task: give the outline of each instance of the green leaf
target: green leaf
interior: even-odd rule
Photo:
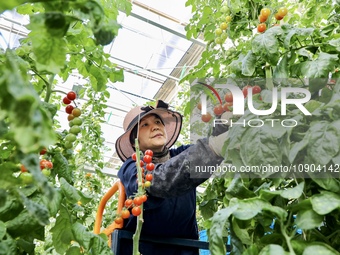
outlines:
[[[228,196],[230,198],[235,197],[240,199],[245,198],[253,197],[255,196],[254,192],[250,191],[244,184],[241,178],[237,177],[235,177],[231,182],[228,187],[226,191],[226,196]]]
[[[253,51],[248,51],[248,53],[242,61],[242,74],[246,76],[252,76],[254,74],[256,65],[256,56],[251,52]]]
[[[275,254],[276,255],[288,255],[289,253],[284,250],[280,245],[272,244],[265,246],[260,252],[259,255],[271,255]]]
[[[91,239],[93,238],[94,234],[90,232],[88,232],[84,226],[78,222],[75,222],[72,226],[72,230],[75,240],[82,246],[87,250],[89,250],[91,243]]]
[[[1,1],[0,4],[0,13],[2,13],[6,10],[11,10],[15,7],[25,3],[26,2],[28,1],[26,0],[13,0],[9,1]]]
[[[312,205],[314,211],[321,215],[325,215],[331,212],[336,209],[340,208],[340,196],[337,194],[331,192],[325,191],[324,191],[320,194],[314,195],[311,197],[311,201]]]
[[[322,187],[323,189],[337,193],[340,192],[340,183],[337,179],[333,178],[332,173],[324,174],[321,176],[323,178],[320,178],[319,173],[310,174],[310,175],[314,182],[318,184],[318,186]]]
[[[63,38],[51,36],[45,29],[41,30],[34,30],[30,32],[28,36],[32,41],[33,51],[35,58],[36,62],[36,66],[39,71],[45,71],[53,73],[57,75],[65,65],[66,57],[66,40]]]
[[[71,216],[67,210],[64,206],[61,206],[60,209],[59,215],[56,219],[56,222],[53,228],[51,229],[53,244],[56,251],[61,254],[64,254],[70,245],[70,242],[75,239],[74,238],[72,230],[71,217]]]
[[[329,72],[333,71],[338,61],[338,56],[335,54],[330,54],[323,52],[321,52],[318,57],[317,59],[300,63],[298,67],[300,71],[300,75],[304,77],[313,78],[323,78],[328,77]]]
[[[217,255],[226,254],[226,251],[225,242],[223,238],[223,235],[226,229],[226,224],[231,214],[236,210],[238,205],[236,204],[223,209],[222,209],[216,212],[212,218],[211,219],[211,226],[208,233],[209,239],[209,249],[212,255]]]
[[[91,243],[91,245],[93,252],[94,255],[112,255],[112,252],[110,248],[107,244],[107,236],[104,234],[101,234],[97,235],[93,235]]]
[[[14,238],[28,234],[26,233],[31,233],[38,229],[42,227],[35,217],[32,217],[31,213],[30,213],[26,210],[24,210],[20,212],[21,213],[11,220],[5,222],[7,229],[8,233]]]
[[[52,119],[53,119],[53,118],[57,112],[58,110],[57,106],[54,104],[47,103],[43,101],[41,103],[43,108],[49,113]]]
[[[267,62],[271,64],[272,65],[276,66],[279,59],[279,53],[278,49],[279,47],[279,43],[277,39],[274,34],[270,34],[265,33],[258,35],[257,35],[252,42],[252,50],[255,55],[260,56]]]
[[[308,135],[306,135],[304,139],[308,139],[307,155],[311,157],[317,164],[325,165],[331,161],[333,157],[337,155],[339,151],[340,145],[339,136],[340,134],[336,126],[337,126],[336,122],[331,123],[324,121],[313,123],[308,131]]]
[[[241,220],[248,220],[253,218],[259,213],[263,211],[263,210],[271,212],[275,215],[276,215],[281,219],[283,219],[287,217],[287,212],[283,209],[279,207],[275,206],[272,206],[269,202],[259,198],[256,197],[254,198],[240,200],[233,198],[230,202],[230,206],[232,206],[236,204],[238,205],[237,209],[233,212],[233,215],[237,218]]]
[[[282,25],[283,29],[287,29],[288,33],[285,38],[284,40],[284,44],[285,48],[290,48],[291,44],[292,37],[295,36],[301,36],[305,37],[309,36],[314,32],[314,28],[294,28],[290,26],[283,26]],[[307,77],[309,77],[308,75]]]
[[[338,255],[339,253],[335,250],[326,244],[321,243],[319,244],[314,244],[307,246],[305,250],[304,250],[302,255]]]
[[[60,182],[61,189],[66,198],[72,203],[77,203],[75,202],[80,201],[81,197],[78,193],[78,190],[67,182],[63,177],[62,179],[61,177]]]
[[[328,42],[330,45],[336,48],[336,50],[340,52],[340,38],[336,38],[338,39],[333,39]]]
[[[240,153],[244,166],[256,166],[260,167],[273,166],[280,166],[282,158],[281,147],[279,143],[277,138],[268,133],[262,128],[251,128],[247,130],[242,138],[240,146]],[[266,175],[267,173],[258,173]],[[272,174],[269,171],[268,174]]]
[[[302,195],[304,187],[305,182],[300,182],[298,185],[293,188],[286,189],[282,191],[280,195],[284,198],[291,199],[296,199],[300,197]]]
[[[47,206],[49,210],[51,217],[55,217],[58,212],[63,198],[61,193],[60,190],[56,190],[52,199],[45,196],[43,198],[44,202]]]
[[[100,68],[93,65],[91,65],[89,69],[89,75],[92,87],[96,92],[100,92],[105,90],[108,78],[106,73]]]
[[[10,235],[6,234],[5,239],[3,240],[1,240],[0,247],[0,255],[17,255],[17,241],[13,239]]]
[[[252,243],[252,241],[247,230],[248,229],[243,229],[238,226],[237,222],[234,217],[232,221],[232,227],[235,234],[240,240],[243,244],[247,245],[251,245]]]
[[[274,79],[283,79],[282,81],[287,78],[289,77],[288,60],[287,54],[286,56],[285,54],[278,64],[274,69],[273,76]]]
[[[2,240],[6,234],[7,231],[6,226],[4,222],[0,221],[0,240]]]
[[[304,211],[299,211],[296,218],[296,223],[299,229],[300,228],[306,230],[313,229],[320,226],[322,224],[324,216],[318,214],[313,210],[306,210]]]
[[[31,216],[31,218],[35,218],[37,222],[43,226],[49,224],[49,216],[50,218],[49,212],[46,207],[45,205],[37,203],[31,199],[28,198],[19,191],[20,196],[24,206]]]
[[[57,174],[59,178],[63,178],[69,183],[73,183],[73,173],[69,166],[67,159],[63,156],[61,152],[56,152],[53,158],[53,162],[54,170]]]
[[[80,247],[76,246],[74,246],[70,247],[66,252],[66,255],[81,255],[84,254],[80,251]]]

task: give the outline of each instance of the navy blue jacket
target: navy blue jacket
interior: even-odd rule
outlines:
[[[142,235],[146,235],[158,237],[173,237],[194,239],[198,239],[198,232],[196,220],[196,187],[208,178],[190,178],[190,165],[197,164],[213,164],[220,163],[223,159],[215,155],[208,145],[207,140],[201,140],[197,145],[189,146],[181,146],[176,149],[169,149],[171,159],[163,163],[157,164],[153,174],[152,186],[148,190],[148,199],[144,204],[144,222],[142,226]],[[198,255],[198,250],[194,248],[186,249],[180,248],[173,246],[169,246],[141,243],[139,249],[140,253],[144,255]],[[129,158],[124,163],[118,173],[118,176],[122,182],[125,188],[127,197],[133,196],[137,189],[137,182],[135,161]],[[136,221],[137,217],[132,216],[124,222],[124,229],[134,232],[136,227]],[[132,242],[124,242],[119,245],[124,246],[124,251],[121,255],[132,255]]]

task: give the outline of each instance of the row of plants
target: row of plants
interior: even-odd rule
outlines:
[[[229,128],[229,136],[224,145],[225,164],[229,164],[239,169],[243,166],[253,167],[266,166],[286,167],[293,166],[300,167],[299,171],[292,171],[287,174],[280,172],[276,175],[263,172],[248,174],[233,172],[211,178],[205,185],[205,192],[198,197],[200,213],[204,219],[200,221],[200,226],[208,230],[211,255],[226,254],[226,240],[230,237],[232,250],[230,254],[254,255],[275,254],[340,254],[340,230],[339,217],[340,203],[339,160],[340,156],[339,145],[340,124],[338,111],[340,95],[339,66],[340,49],[339,20],[340,7],[338,1],[227,1],[199,1],[187,0],[186,5],[192,9],[193,13],[190,23],[186,28],[188,38],[203,38],[208,43],[198,63],[182,81],[191,84],[186,95],[188,103],[184,107],[191,110],[191,135],[202,137],[211,131],[215,119],[225,111],[233,112],[233,100],[227,95],[229,90],[217,91],[226,102],[220,102],[214,94],[196,81],[203,81],[210,85],[231,83],[241,88],[259,86],[261,91],[252,96],[252,102],[257,110],[268,110],[273,104],[273,88],[279,89],[290,87],[306,89],[310,92],[311,98],[304,106],[312,115],[306,115],[294,105],[287,106],[285,116],[280,111],[284,105],[279,99],[276,112],[266,115],[254,115],[248,108],[247,95],[244,95],[246,111],[242,116],[234,116],[233,120],[238,123],[248,123],[255,120],[265,124],[259,128],[253,125],[235,125]],[[199,104],[202,93],[207,94],[209,119],[203,119]],[[293,119],[298,125],[287,127],[279,124],[286,119]],[[288,98],[295,99],[303,97],[300,93],[291,94]],[[276,119],[278,124],[273,126],[267,119]]]

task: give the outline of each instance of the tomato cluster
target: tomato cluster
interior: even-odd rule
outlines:
[[[228,112],[232,111],[233,103],[233,96],[231,92],[227,92],[224,96],[223,98],[225,102],[222,104],[217,104],[213,109],[214,115],[218,116],[222,115],[224,112]],[[261,87],[257,85],[251,86],[252,85],[247,85],[242,88],[242,93],[243,91],[244,98],[246,98],[248,94],[248,88],[252,88],[252,93],[253,95],[258,94],[261,92]],[[208,112],[206,114],[202,114],[201,119],[204,122],[208,122],[212,119],[212,115]],[[201,103],[198,103],[197,107],[200,111],[201,109]]]
[[[65,108],[66,113],[68,113],[68,117],[67,118],[69,122],[69,134],[66,135],[65,140],[65,145],[64,143],[65,148],[70,149],[73,147],[73,142],[77,139],[77,135],[81,132],[82,119],[80,118],[81,114],[82,114],[80,109],[76,106],[75,102],[76,96],[77,98],[75,91],[71,91],[67,93],[66,97],[63,98],[63,103],[67,105]],[[72,101],[75,105],[75,108],[72,104],[71,106]]]
[[[117,224],[122,224],[123,220],[129,218],[131,214],[134,216],[139,216],[142,211],[141,205],[147,201],[147,196],[145,192],[145,188],[150,187],[153,179],[152,171],[154,170],[155,166],[152,162],[153,152],[152,150],[146,150],[142,158],[139,163],[142,173],[142,183],[138,184],[143,187],[143,193],[138,193],[134,196],[130,197],[125,200],[123,209],[118,216],[114,219]],[[137,155],[135,152],[132,156],[133,161],[137,161]],[[138,176],[137,181],[138,183]]]
[[[33,181],[33,176],[23,164],[20,165],[20,170],[21,172],[19,176],[19,177],[23,183],[24,184],[31,184]],[[53,163],[49,160],[45,159],[41,159],[40,162],[40,168],[43,174],[47,177],[49,177],[51,174],[51,170],[53,167]],[[46,149],[42,149],[44,150],[41,150],[40,155],[44,155],[46,153]]]
[[[139,164],[141,168],[142,173],[142,177],[143,177],[141,185],[145,188],[147,188],[151,186],[151,183],[153,179],[152,172],[154,170],[155,166],[152,162],[153,151],[151,150],[146,150],[143,157],[140,161]],[[135,152],[132,156],[132,158],[135,162],[137,160],[137,156]]]
[[[233,18],[229,15],[230,13],[230,11],[226,1],[222,4],[220,11],[222,14],[219,19],[219,23],[217,28],[215,30],[215,43],[218,44],[223,44],[226,40],[228,36],[227,33],[227,29],[232,19]]]
[[[265,32],[267,28],[267,26],[266,22],[270,21],[271,10],[268,8],[262,8],[258,17],[260,23],[258,24],[257,29],[258,32],[261,33]],[[275,12],[274,16],[276,21],[282,20],[286,15],[287,15],[288,11],[286,7],[281,7]]]

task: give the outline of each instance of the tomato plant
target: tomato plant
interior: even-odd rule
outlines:
[[[0,215],[0,253],[8,255],[25,254],[111,254],[106,238],[101,235],[96,235],[92,232],[94,221],[93,213],[97,208],[103,192],[112,185],[100,172],[104,166],[102,152],[104,147],[103,140],[100,136],[105,113],[105,104],[109,97],[105,80],[113,82],[123,79],[123,72],[112,63],[104,52],[100,30],[107,30],[108,38],[118,33],[119,26],[117,22],[118,8],[129,14],[132,5],[127,1],[121,0],[111,3],[104,1],[73,1],[66,3],[58,1],[9,1],[0,3],[0,13],[8,10],[27,16],[29,33],[15,43],[15,48],[10,48],[12,43],[6,44],[8,48],[0,50],[0,106],[1,110],[0,125],[0,162],[1,176],[0,180],[1,192]],[[75,140],[73,136],[69,136],[69,130],[64,130],[58,120],[59,109],[66,110],[71,125],[82,125],[86,138],[79,133]],[[58,90],[58,86],[68,84],[72,73],[77,73],[81,79],[85,78],[90,81],[80,87],[77,95]],[[71,124],[72,119],[77,119],[71,113],[75,106],[81,110],[81,119]],[[86,165],[91,165],[96,172],[90,179],[85,177]],[[111,223],[113,219],[106,215],[103,220],[103,224]],[[79,103],[75,100],[86,97],[87,101]],[[21,172],[19,165],[25,166],[25,171]],[[112,211],[115,203],[107,207]],[[48,153],[41,150],[48,147]],[[77,154],[72,148],[77,146]],[[94,64],[92,68],[88,68],[90,63]]]
[[[254,168],[266,165],[288,167],[299,166],[301,172],[282,174],[282,170],[275,179],[270,173],[255,174],[227,173],[218,178],[210,179],[204,186],[205,192],[198,197],[202,228],[208,229],[211,254],[225,254],[225,239],[221,238],[221,233],[229,236],[233,254],[290,254],[294,255],[317,254],[337,254],[340,249],[340,226],[338,219],[340,204],[340,188],[339,175],[334,173],[334,168],[339,166],[340,153],[338,136],[340,132],[338,108],[340,95],[340,86],[339,75],[336,71],[339,67],[340,50],[339,45],[339,32],[340,8],[337,2],[327,0],[321,3],[315,0],[295,2],[291,1],[285,2],[252,1],[225,1],[233,20],[228,25],[228,42],[217,47],[210,36],[213,28],[220,24],[221,15],[219,2],[186,1],[195,11],[190,23],[186,28],[188,38],[204,38],[207,45],[198,64],[182,81],[191,81],[195,78],[213,81],[212,85],[230,81],[241,89],[244,95],[244,114],[233,119],[238,124],[230,128],[223,148],[225,163],[239,169],[243,167]],[[255,109],[269,109],[273,104],[272,97],[274,89],[295,88],[308,90],[311,96],[304,105],[312,115],[305,115],[298,108],[285,105],[279,98],[276,112],[264,116],[253,114],[249,106],[246,87],[248,83],[254,95],[251,99]],[[190,125],[192,134],[199,134],[212,127],[207,123],[201,124],[194,117]],[[252,126],[252,122],[265,122],[267,118],[278,119],[279,125],[265,124],[261,127]],[[191,90],[188,96],[193,104],[198,102],[202,91]],[[279,123],[291,118],[297,121],[296,126],[286,127]],[[282,106],[287,106],[285,116],[280,111]],[[329,170],[320,175],[321,166]],[[296,99],[300,96],[290,94],[289,99]],[[208,105],[214,104],[214,100],[210,98]],[[263,17],[264,8],[270,9]],[[203,26],[199,20],[206,20]],[[198,114],[193,111],[190,115]],[[324,209],[330,205],[329,210]]]

